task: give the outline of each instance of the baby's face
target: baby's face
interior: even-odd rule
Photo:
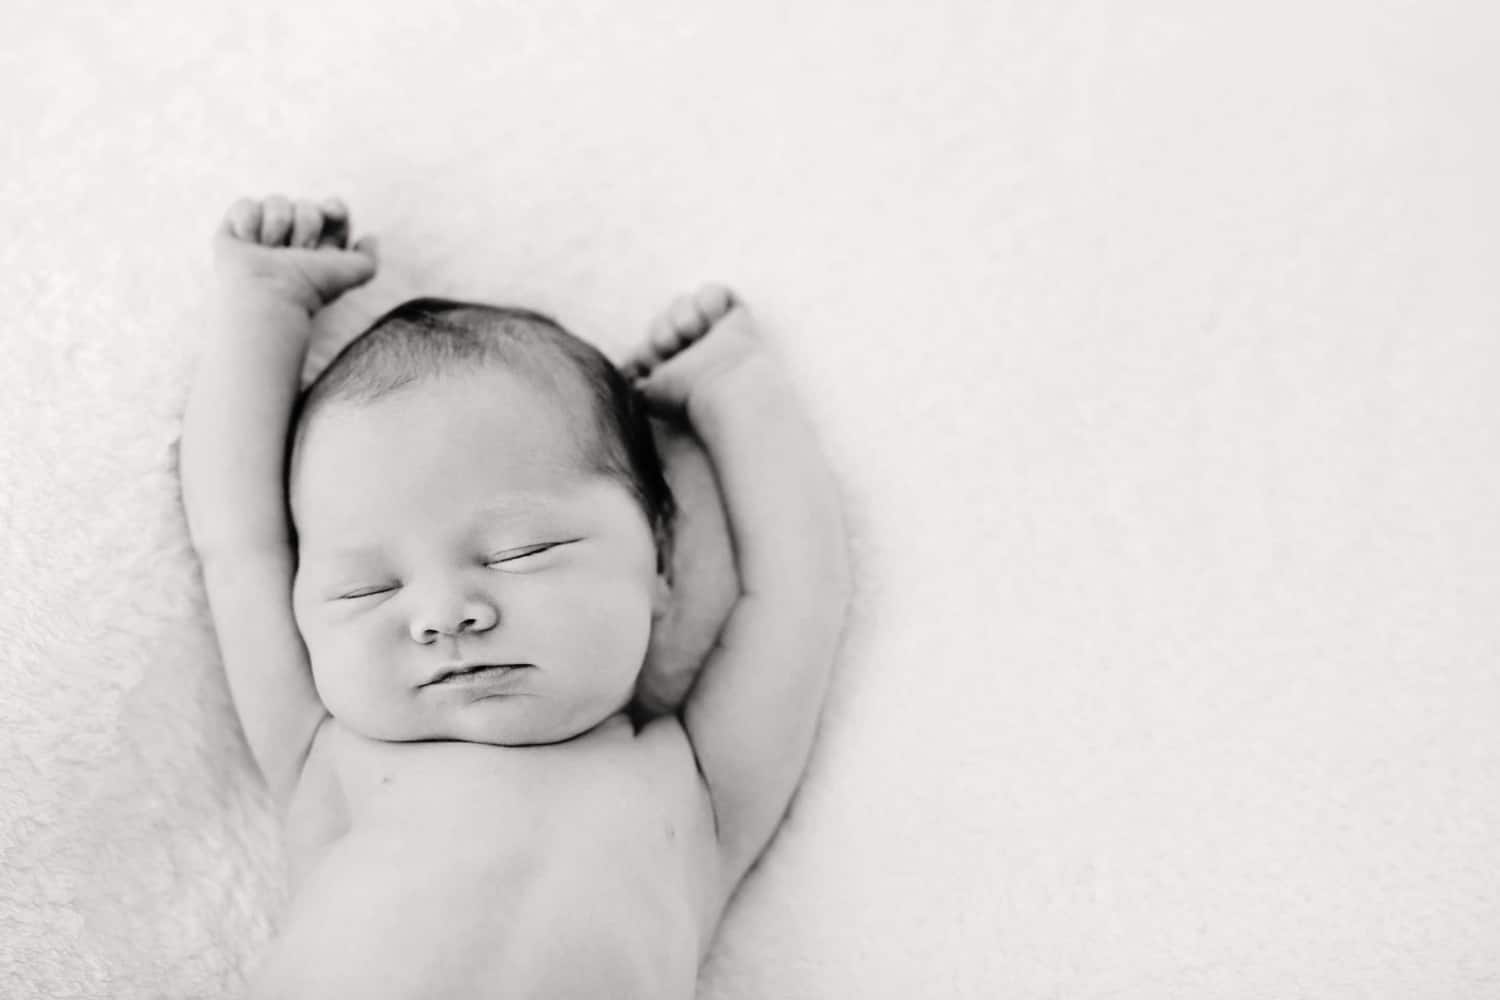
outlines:
[[[569,422],[557,403],[511,373],[486,371],[415,384],[371,404],[337,404],[318,415],[300,443],[291,502],[300,540],[293,606],[323,703],[339,721],[368,737],[385,740],[455,740],[510,745],[558,742],[587,731],[628,704],[647,648],[653,616],[666,606],[650,526],[629,493],[616,482],[582,471],[571,447]],[[438,681],[446,669],[471,664],[525,664],[515,668]]]

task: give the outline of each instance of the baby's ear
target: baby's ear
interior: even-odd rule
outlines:
[[[672,595],[669,577],[667,573],[659,572],[654,580],[652,603],[652,613],[653,621],[659,621],[665,616],[672,605]]]
[[[671,520],[658,525],[653,532],[657,557],[657,574],[665,578],[667,586],[671,586],[673,579],[674,540],[673,533],[675,518]]]

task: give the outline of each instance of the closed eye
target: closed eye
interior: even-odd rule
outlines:
[[[490,559],[487,564],[492,565],[499,563],[511,562],[527,558],[549,550],[565,543],[546,543],[498,554]]]
[[[383,585],[363,588],[343,594],[338,597],[339,600],[352,600],[387,592],[394,589],[394,585]]]

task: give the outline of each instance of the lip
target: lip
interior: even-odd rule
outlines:
[[[531,665],[515,663],[505,664],[472,663],[455,663],[446,665],[421,686],[469,686],[502,680]]]

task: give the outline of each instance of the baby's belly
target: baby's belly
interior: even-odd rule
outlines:
[[[285,1000],[304,997],[419,998],[691,998],[699,965],[723,905],[717,889],[711,808],[684,735],[665,725],[634,739],[627,724],[601,728],[593,737],[545,748],[516,749],[459,743],[379,744],[340,734],[323,747],[347,797],[347,831],[310,868],[254,980],[251,997]]]
[[[287,1000],[304,997],[419,998],[688,998],[694,993],[699,942],[695,916],[679,870],[666,851],[622,848],[617,836],[596,847],[578,830],[546,843],[534,841],[501,849],[470,832],[432,829],[423,834],[421,825],[399,831],[351,832],[328,853],[304,885],[258,975],[251,996]]]

